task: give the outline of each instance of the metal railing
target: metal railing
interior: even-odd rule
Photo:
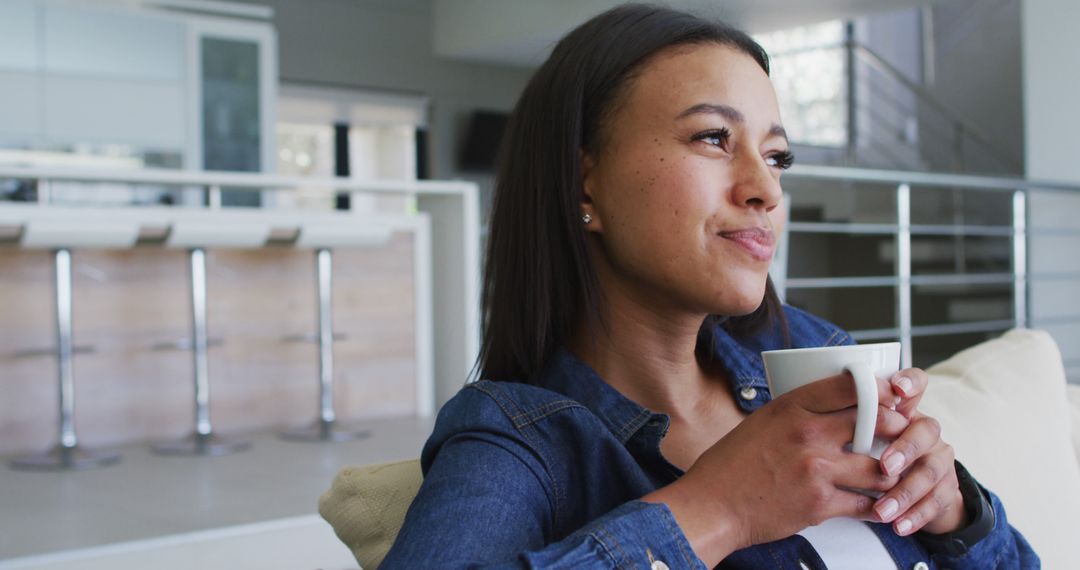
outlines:
[[[774,62],[809,52],[825,51],[843,53],[847,75],[843,79],[846,84],[842,90],[845,94],[847,139],[841,152],[824,162],[832,164],[842,164],[849,167],[920,169],[957,173],[968,172],[985,172],[993,174],[1020,174],[1024,169],[1017,157],[1001,147],[993,138],[968,121],[923,86],[909,77],[868,46],[850,38],[842,42],[791,50],[773,55]],[[916,125],[915,140],[908,140],[908,126],[904,120],[914,120]],[[803,102],[808,106],[829,103],[832,99],[819,99]],[[920,164],[910,164],[909,154],[918,158]]]
[[[850,223],[831,221],[797,221],[787,224],[772,274],[777,288],[785,300],[791,291],[840,288],[895,288],[895,326],[849,331],[856,340],[895,338],[903,344],[904,366],[912,365],[914,339],[928,336],[1001,331],[1014,327],[1080,324],[1080,298],[1072,309],[1062,307],[1062,312],[1051,319],[1040,318],[1033,321],[1031,309],[1031,283],[1043,281],[1064,280],[1080,282],[1080,272],[1063,271],[1032,273],[1029,269],[1030,237],[1041,235],[1074,238],[1080,250],[1080,226],[1044,228],[1030,226],[1029,198],[1032,192],[1070,192],[1080,197],[1080,186],[1012,178],[861,169],[841,167],[797,165],[783,176],[788,196],[797,197],[800,183],[825,181],[840,184],[862,183],[892,186],[895,218],[891,223]],[[789,274],[791,244],[794,234],[816,234],[889,236],[893,240],[892,253],[894,270],[891,275],[804,277]],[[913,321],[913,287],[932,286],[966,286],[1006,285],[1011,288],[1012,316],[1006,319],[996,318],[966,322],[943,322],[916,326]],[[912,238],[923,236],[962,238],[968,236],[1007,238],[1010,272],[973,272],[913,275]],[[945,188],[962,191],[985,191],[1010,194],[1010,225],[921,225],[912,223],[911,204],[922,190]],[[1066,365],[1079,359],[1068,357]]]

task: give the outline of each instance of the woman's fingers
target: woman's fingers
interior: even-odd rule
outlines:
[[[898,484],[887,492],[875,502],[874,510],[879,520],[892,523],[895,532],[905,536],[924,528],[932,532],[947,532],[956,528],[963,522],[963,500],[959,492],[954,460],[954,449],[940,439],[940,426],[935,419],[925,416],[916,416],[908,429],[882,454],[881,467],[885,475],[902,477]]]
[[[911,469],[905,473],[903,478],[898,484],[879,499],[875,505],[875,510],[883,522],[892,522],[905,513],[930,493],[949,473],[954,468],[951,461],[947,456],[952,453],[927,455],[916,461]]]
[[[815,414],[795,427],[791,437],[800,444],[820,446],[824,453],[843,453],[844,447],[852,442],[856,425],[857,409],[853,407],[826,414]],[[886,439],[894,439],[903,434],[910,424],[910,420],[897,412],[879,405],[877,411],[875,430],[875,437]],[[866,455],[866,460],[874,464],[874,468],[880,473],[880,463]]]
[[[894,530],[898,535],[905,536],[921,530],[926,530],[930,531],[929,524],[954,518],[959,522],[940,532],[932,531],[938,534],[954,530],[962,525],[964,515],[963,510],[963,498],[954,479],[951,485],[943,481],[911,508],[895,519],[892,525]]]
[[[924,394],[929,382],[928,376],[923,370],[916,368],[909,368],[897,372],[890,380],[891,391],[900,399],[896,404],[896,410],[909,418],[913,416]]]
[[[927,528],[933,532],[948,532],[960,526],[964,520],[963,499],[960,493],[950,447],[942,442],[941,449],[921,458],[895,487],[879,498],[873,509],[882,522],[891,522],[895,532],[903,537],[933,524],[935,529]]]
[[[835,481],[838,487],[850,490],[872,492],[878,496],[894,488],[900,481],[899,476],[892,476],[882,473],[876,460],[871,457],[858,454],[845,454],[841,460],[843,469],[839,469]]]
[[[867,520],[874,520],[874,513],[873,509],[874,499],[862,493],[849,489],[841,489],[837,488],[830,496],[828,503],[823,507],[822,512],[825,516],[819,523],[831,518],[840,517],[846,517]]]
[[[877,423],[875,429],[875,437],[883,439],[898,439],[910,425],[911,421],[908,417],[892,409],[879,405],[878,410]]]
[[[909,426],[900,435],[883,453],[881,457],[881,467],[886,474],[897,475],[901,473],[940,442],[941,427],[939,423],[933,418],[926,416],[919,416],[911,420]]]
[[[815,413],[830,413],[856,406],[857,402],[857,396],[852,375],[844,373],[816,381],[793,390],[787,396],[798,403],[802,408]],[[896,404],[896,395],[890,383],[883,379],[877,379],[877,386],[879,403],[890,408]]]

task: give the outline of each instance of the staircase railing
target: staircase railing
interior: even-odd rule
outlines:
[[[1039,222],[1044,216],[1032,216],[1030,201],[1051,194],[1069,196],[1080,213],[1080,186],[1014,178],[863,169],[827,166],[797,165],[783,177],[790,217],[773,268],[773,280],[784,299],[795,304],[840,289],[846,292],[841,302],[858,304],[869,296],[893,304],[893,320],[867,328],[845,322],[843,316],[813,307],[805,307],[835,321],[860,341],[900,340],[905,366],[933,363],[915,346],[920,339],[965,334],[991,334],[1015,327],[1046,327],[1060,331],[1080,325],[1080,300],[1073,298],[1070,306],[1054,306],[1054,311],[1045,311],[1045,302],[1034,311],[1032,289],[1048,283],[1080,283],[1080,270],[1042,265],[1033,272],[1030,261],[1045,238],[1070,240],[1065,248],[1080,248],[1080,226],[1058,227]],[[822,202],[837,199],[836,191],[849,188],[859,192],[889,192],[890,206],[868,223],[853,216],[846,218],[791,216],[792,204],[806,205],[814,200],[808,193],[823,189]],[[995,206],[1008,212],[995,212],[991,222],[959,219],[954,223],[926,222],[911,212],[927,192],[944,190],[974,194],[973,199],[993,199]],[[932,240],[971,239],[991,241],[996,267],[969,267],[962,263],[945,268],[921,266],[913,260],[913,245]],[[996,292],[995,304],[1009,309],[1003,314],[990,310],[955,318],[944,311],[920,310],[916,288],[937,289],[937,293],[969,303],[972,290],[991,288]],[[1080,382],[1080,353],[1060,337],[1071,382]],[[870,255],[876,259],[860,259],[859,253],[837,245],[880,237]],[[933,314],[937,322],[916,322],[914,314]],[[960,250],[944,253],[946,257],[964,258],[972,254]],[[857,296],[855,292],[873,290],[880,292]],[[806,274],[805,267],[813,266],[813,274]],[[891,271],[885,273],[880,269],[891,264]]]
[[[846,61],[845,94],[847,139],[842,152],[811,153],[819,156],[814,162],[854,167],[933,171],[937,172],[1018,175],[1023,174],[1023,164],[1016,156],[1003,148],[990,136],[869,47],[853,39],[841,43],[791,50],[773,55],[775,60],[821,50],[843,52]]]

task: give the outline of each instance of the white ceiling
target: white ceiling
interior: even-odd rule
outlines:
[[[544,60],[555,42],[574,27],[594,15],[619,4],[622,0],[433,0],[433,42],[435,53],[443,57],[518,66],[536,66]],[[667,0],[664,4],[708,16],[721,18],[752,33],[757,33],[842,18],[849,18],[928,3],[932,0]]]

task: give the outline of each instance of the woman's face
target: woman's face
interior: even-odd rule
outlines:
[[[791,163],[787,139],[781,125],[775,94],[768,76],[749,55],[726,46],[708,44],[675,47],[655,56],[627,88],[603,130],[601,148],[593,155],[586,155],[583,210],[594,219],[585,228],[598,237],[592,250],[601,282],[665,310],[738,316],[754,311],[762,301],[775,239],[783,224],[779,180],[782,169]]]

